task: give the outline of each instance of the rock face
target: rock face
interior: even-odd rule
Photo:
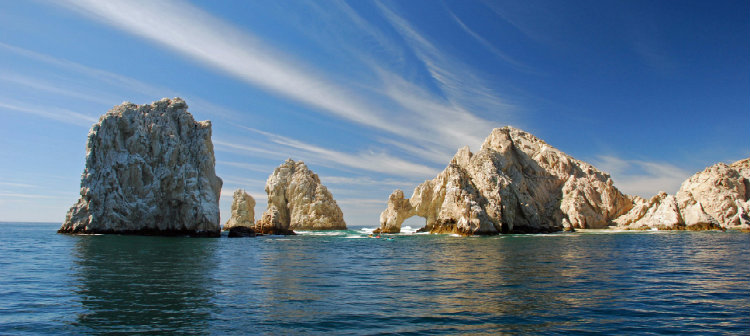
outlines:
[[[678,229],[683,223],[682,217],[675,198],[673,195],[669,195],[664,192],[660,192],[649,200],[636,196],[633,199],[633,208],[627,213],[614,220],[614,223],[623,228],[632,229],[647,229],[651,228],[668,229]]]
[[[400,232],[400,225],[408,218],[416,215],[416,210],[412,206],[409,199],[404,199],[404,194],[402,190],[395,190],[389,197],[387,208],[381,213],[380,218],[381,227],[377,229],[374,233],[396,233]]]
[[[725,228],[750,228],[750,201],[750,158],[728,165],[721,163],[708,167],[704,171],[697,173],[682,183],[680,190],[676,193],[676,198],[687,226],[695,225],[718,224]]]
[[[388,207],[381,215],[380,232],[399,232],[402,222],[414,214],[426,218],[426,231],[439,233],[478,234],[493,234],[511,232],[545,232],[558,231],[564,228],[606,228],[611,220],[628,211],[632,206],[631,200],[616,189],[609,175],[598,170],[589,164],[576,160],[528,133],[510,126],[493,130],[475,155],[466,147],[459,150],[450,163],[435,179],[426,181],[414,189],[411,199],[405,200],[398,190],[389,198]]]
[[[289,159],[273,171],[266,183],[265,190],[268,195],[268,208],[263,214],[257,227],[261,234],[289,234],[296,230],[343,230],[347,228],[341,210],[326,187],[322,185],[318,176],[308,169],[302,161],[296,162]]]
[[[181,98],[165,99],[146,105],[127,103],[115,107],[102,116],[89,132],[87,144],[86,165],[82,175],[80,199],[69,211],[59,233],[110,233],[215,236],[219,236],[219,200],[222,181],[214,172],[215,162],[211,134],[211,123],[207,121],[196,122],[188,111],[186,103]]]
[[[750,228],[750,201],[750,159],[745,159],[729,165],[721,163],[711,166],[684,181],[675,197],[662,192],[647,202],[637,197],[635,201],[635,205],[632,210],[614,221],[621,227],[630,228],[690,229],[711,229],[734,228],[746,229]]]
[[[254,210],[256,203],[252,196],[251,196],[241,189],[236,189],[233,195],[233,201],[231,207],[231,216],[223,227],[224,230],[229,230],[235,227],[244,227],[253,229],[255,227]]]

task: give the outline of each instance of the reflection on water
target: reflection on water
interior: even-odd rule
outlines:
[[[54,227],[23,231],[10,226],[2,233],[0,267],[0,334],[68,334],[133,333],[192,334],[508,334],[749,334],[750,326],[750,235],[734,232],[637,232],[600,234],[591,232],[539,235],[510,235],[491,237],[453,237],[445,235],[400,235],[391,240],[365,238],[353,231],[338,234],[242,239],[199,239],[122,236],[71,236],[54,234]]]
[[[152,237],[115,236],[86,236],[79,239],[75,246],[75,291],[79,296],[83,311],[78,314],[75,324],[90,331],[125,332],[157,332],[169,334],[207,333],[213,307],[212,300],[214,293],[211,276],[218,262],[215,253],[217,239],[195,239]]]

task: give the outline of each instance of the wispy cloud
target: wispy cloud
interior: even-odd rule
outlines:
[[[24,103],[5,100],[7,101],[0,101],[0,109],[4,109],[38,116],[73,125],[89,127],[98,120],[97,118],[80,113],[61,108],[46,106],[29,105]]]
[[[450,143],[465,145],[478,146],[486,134],[496,125],[478,116],[473,110],[492,114],[509,122],[512,105],[501,99],[497,93],[486,85],[484,80],[470,67],[439,48],[423,35],[406,20],[378,1],[378,7],[390,24],[407,42],[429,73],[442,94],[441,96],[431,95],[420,87],[386,72],[381,72],[387,85],[386,90],[387,95],[410,111],[420,114],[432,123],[434,131],[438,132],[438,137],[448,139]]]
[[[258,38],[225,23],[189,4],[175,1],[152,2],[73,0],[66,3],[79,12],[83,14],[150,40],[239,79],[331,114],[365,125],[394,132],[405,131],[402,127],[390,123],[375,113],[370,113],[371,107],[361,102],[356,93],[338,85],[324,75],[278,51]]]
[[[297,150],[301,157],[309,158],[308,161],[316,161],[333,167],[344,166],[360,170],[364,170],[400,176],[432,176],[436,174],[438,170],[422,165],[407,161],[383,152],[362,152],[355,154],[346,153],[303,142],[298,140],[250,128],[242,127],[246,129],[265,136],[273,143],[289,148]]]
[[[462,30],[478,42],[484,47],[500,59],[504,61],[518,71],[529,73],[535,73],[535,71],[525,64],[513,58],[498,48],[486,39],[467,26],[465,22],[459,18],[456,14],[449,10],[449,15]]]
[[[387,64],[377,63],[372,66],[380,81],[353,87],[349,84],[337,81],[338,76],[323,72],[273,47],[258,37],[224,22],[192,5],[177,1],[150,2],[73,0],[64,3],[82,14],[154,42],[158,45],[169,48],[187,57],[248,83],[333,116],[419,142],[453,150],[466,144],[477,145],[482,142],[479,134],[487,134],[495,125],[472,112],[478,110],[500,116],[508,110],[509,105],[498,98],[497,94],[482,84],[482,80],[469,67],[446,56],[396,14],[380,4],[386,17],[416,52],[442,90],[440,96],[432,95],[415,84],[399,78],[387,69]],[[400,53],[399,48],[376,28],[361,17],[345,3],[338,3],[341,12],[348,17],[353,27],[369,34],[390,53]]]
[[[676,193],[683,181],[693,174],[691,172],[668,163],[660,162],[652,162],[640,160],[632,160],[622,159],[615,156],[599,156],[592,163],[598,168],[609,173],[617,186],[623,193],[637,195],[645,198],[649,198],[660,191],[664,191],[672,194]]]
[[[266,165],[246,163],[242,162],[224,161],[216,161],[216,165],[222,165],[234,167],[255,172],[268,173],[273,172],[273,167]]]
[[[163,97],[163,95],[168,95],[172,96],[176,95],[173,91],[157,87],[135,79],[106,71],[90,67],[71,61],[53,57],[48,55],[0,42],[0,49],[40,62],[85,75],[98,81],[132,91],[151,96]]]

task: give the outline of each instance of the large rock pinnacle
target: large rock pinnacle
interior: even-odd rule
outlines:
[[[170,235],[183,234],[206,236],[218,236],[220,228],[219,221],[219,200],[222,181],[214,172],[215,163],[213,147],[211,140],[211,123],[207,121],[196,122],[187,110],[187,105],[181,98],[165,99],[147,105],[123,104],[115,107],[102,116],[92,127],[88,136],[85,167],[81,182],[80,199],[69,211],[59,233],[114,233]]]

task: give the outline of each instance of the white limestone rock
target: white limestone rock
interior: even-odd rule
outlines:
[[[290,234],[294,230],[343,230],[347,228],[341,210],[326,187],[321,183],[319,177],[309,169],[302,161],[296,162],[289,159],[274,170],[267,180],[265,189],[268,195],[268,207],[260,219],[258,227],[261,233],[282,234]]]
[[[383,211],[380,216],[380,223],[384,223],[381,227],[375,230],[374,233],[396,233],[400,232],[400,224],[406,219],[416,214],[408,199],[404,199],[404,194],[402,190],[395,190],[389,197],[386,210]]]
[[[241,189],[236,189],[233,194],[233,201],[231,207],[231,216],[223,227],[223,230],[230,230],[231,228],[240,226],[250,228],[255,228],[254,208],[256,203],[253,197]]]
[[[502,232],[548,232],[561,230],[565,226],[572,228],[606,228],[612,219],[628,211],[632,205],[629,199],[615,188],[609,175],[584,162],[576,160],[528,133],[511,127],[495,128],[475,155],[466,147],[460,149],[443,172],[434,179],[424,182],[416,188],[409,202],[415,214],[426,218],[426,230],[431,232],[469,234],[494,234]],[[389,207],[381,216],[381,230],[391,232],[399,230],[403,220],[413,215],[409,207],[392,207],[389,201]]]
[[[188,111],[188,105],[180,98],[164,99],[146,105],[137,105],[127,102],[115,107],[102,116],[89,132],[87,144],[86,165],[82,175],[80,199],[69,211],[59,233],[117,233],[170,235],[183,234],[218,236],[220,230],[219,217],[219,200],[222,181],[214,172],[215,163],[213,147],[211,140],[211,123],[207,121],[196,122]]]
[[[649,200],[636,196],[633,199],[634,206],[629,212],[615,219],[613,222],[622,228],[633,229],[649,229],[653,228],[664,229],[679,229],[684,223],[679,209],[675,197],[664,192],[660,192]]]
[[[687,226],[713,224],[717,224],[724,228],[750,228],[750,219],[748,215],[750,208],[750,158],[738,161],[730,165],[719,163],[709,167],[684,181],[676,195],[677,201]]]

